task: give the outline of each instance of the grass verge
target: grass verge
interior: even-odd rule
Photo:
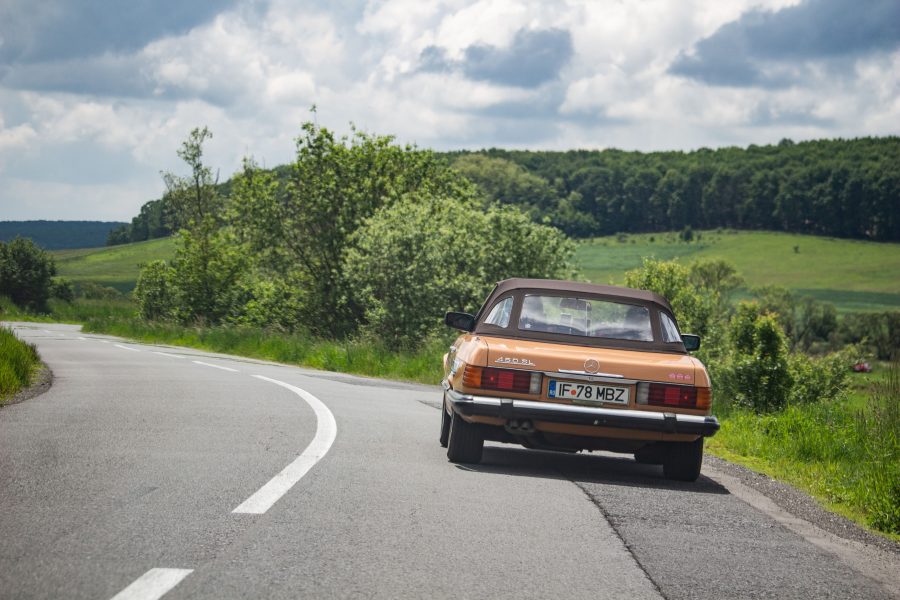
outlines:
[[[759,415],[744,410],[721,407],[722,427],[717,435],[709,439],[707,448],[713,454],[796,486],[817,498],[825,507],[900,542],[900,366],[895,364],[879,377],[867,379],[850,397],[839,401],[814,403],[789,407],[778,413]]]
[[[29,385],[40,364],[40,358],[34,346],[21,341],[8,328],[0,327],[0,405],[4,404],[21,389]]]
[[[417,352],[398,352],[378,342],[354,340],[346,341],[319,340],[306,335],[275,332],[254,328],[221,326],[215,327],[190,327],[168,324],[140,322],[136,320],[104,319],[93,318],[86,321],[84,331],[105,333],[147,342],[175,345],[280,362],[331,371],[432,384],[438,384],[442,376],[441,358],[447,347],[446,340],[432,340]]]

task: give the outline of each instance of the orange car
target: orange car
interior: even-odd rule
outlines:
[[[444,396],[440,440],[452,462],[479,463],[485,440],[520,444],[528,448],[568,451],[599,450],[633,454],[639,462],[661,464],[666,478],[693,482],[700,474],[704,437],[713,435],[720,425],[711,412],[710,380],[702,363],[687,353],[700,347],[700,337],[680,333],[670,305],[662,296],[648,291],[567,281],[511,279],[499,282],[476,316],[453,312],[445,316],[445,324],[464,331],[444,357]]]

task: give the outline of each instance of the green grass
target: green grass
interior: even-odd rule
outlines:
[[[134,287],[140,270],[140,265],[158,259],[171,259],[175,253],[175,237],[170,237],[123,245],[99,248],[53,251],[59,275],[70,279],[77,284],[83,282],[91,282],[114,288],[124,293],[130,292]]]
[[[397,352],[378,342],[366,341],[333,341],[316,339],[299,333],[289,334],[255,328],[222,326],[214,327],[189,327],[170,324],[150,323],[109,316],[87,320],[84,331],[111,334],[151,343],[169,344],[274,361],[330,371],[350,373],[368,376],[433,384],[438,384],[442,376],[442,356],[448,345],[445,339],[434,340],[416,352]]]
[[[900,365],[890,370],[880,364],[880,370],[867,375],[855,375],[853,388],[845,399],[789,407],[781,412],[763,415],[719,405],[715,410],[722,418],[722,427],[718,434],[708,440],[707,449],[714,454],[797,486],[814,496],[827,508],[900,541]]]
[[[679,258],[683,263],[698,259],[721,258],[733,263],[748,286],[777,285],[835,304],[840,312],[900,309],[900,244],[892,244],[770,232],[702,231],[698,241],[687,243],[680,241],[675,233],[629,235],[621,242],[614,236],[587,240],[579,244],[576,253],[576,262],[584,275],[591,281],[599,283],[621,283],[627,270],[640,266],[644,256],[662,259]]]
[[[0,326],[0,405],[2,405],[21,389],[29,385],[40,363],[40,358],[34,346],[21,341],[8,329]]]

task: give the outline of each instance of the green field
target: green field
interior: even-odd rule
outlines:
[[[662,259],[676,258],[685,263],[698,259],[721,258],[733,263],[748,286],[779,285],[801,294],[832,303],[842,312],[899,309],[900,305],[900,244],[892,244],[770,232],[703,231],[695,233],[695,241],[688,243],[679,240],[675,233],[645,234],[597,238],[580,243],[576,252],[576,261],[583,275],[595,283],[622,283],[625,271],[640,266],[643,257]]]
[[[585,278],[598,283],[622,283],[625,271],[640,266],[643,257],[662,259],[676,258],[686,263],[699,258],[722,258],[734,264],[749,287],[775,284],[786,287],[798,293],[834,303],[841,312],[899,309],[900,305],[900,244],[891,244],[769,232],[702,231],[696,234],[699,239],[689,243],[681,242],[675,233],[627,235],[620,239],[613,236],[579,242],[576,254],[576,263]],[[115,247],[54,251],[60,275],[77,282],[90,281],[128,292],[134,288],[140,264],[153,260],[173,258],[175,249],[175,238],[165,238]]]
[[[134,288],[140,269],[140,265],[158,259],[171,259],[175,252],[175,237],[169,237],[130,244],[110,247],[69,250],[63,250],[52,252],[57,264],[59,275],[70,279],[77,284],[87,281],[115,288],[124,293],[130,292]]]

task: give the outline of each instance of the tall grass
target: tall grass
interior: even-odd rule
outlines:
[[[0,406],[19,390],[30,383],[33,375],[36,371],[40,361],[39,356],[34,346],[21,341],[8,329],[0,326]]]
[[[789,406],[779,413],[760,415],[732,406],[724,413],[720,432],[708,442],[711,451],[797,485],[823,500],[829,507],[871,527],[900,539],[900,366],[894,364],[886,376],[872,384],[865,403],[849,402],[845,399]]]
[[[73,323],[83,323],[90,319],[103,320],[118,320],[131,318],[136,315],[136,308],[134,303],[126,297],[111,299],[88,299],[80,298],[70,304],[54,298],[49,301],[50,312],[45,314],[35,314],[18,307],[8,298],[0,295],[0,319],[11,321],[54,322]]]
[[[398,351],[376,341],[362,340],[334,341],[317,339],[306,334],[277,332],[256,328],[227,326],[207,327],[190,327],[164,323],[143,322],[136,319],[119,319],[106,317],[87,319],[84,331],[117,335],[147,342],[177,345],[274,361],[326,370],[433,384],[437,384],[442,376],[441,357],[447,347],[446,339],[431,340],[417,351]]]

